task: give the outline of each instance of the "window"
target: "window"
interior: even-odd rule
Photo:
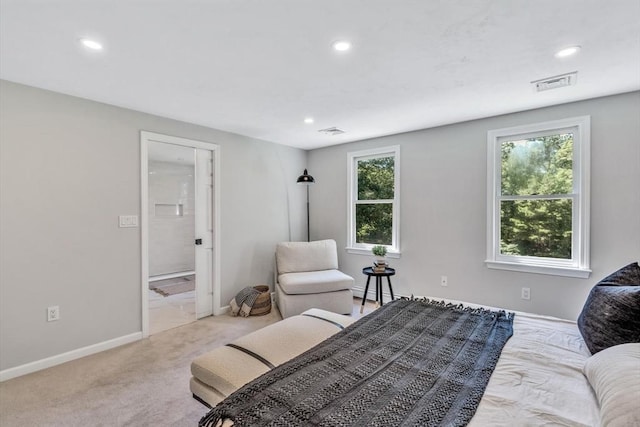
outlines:
[[[590,148],[590,117],[580,117],[506,129],[495,130],[488,132],[488,194],[487,267],[493,268],[585,278],[589,276],[589,180]]]
[[[348,153],[349,189],[350,200],[349,207],[349,234],[347,250],[351,253],[371,254],[371,248],[375,245],[385,245],[388,249],[388,257],[399,257],[399,233],[398,229],[399,211],[399,146],[394,146],[377,149]]]

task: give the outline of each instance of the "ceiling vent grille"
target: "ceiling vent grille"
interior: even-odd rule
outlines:
[[[329,127],[331,128],[327,128],[318,130],[318,132],[333,136],[345,133],[345,131],[340,129],[336,127]]]
[[[562,87],[571,86],[576,84],[577,80],[577,71],[570,73],[554,76],[530,82],[535,85],[536,92],[540,92],[555,89]]]

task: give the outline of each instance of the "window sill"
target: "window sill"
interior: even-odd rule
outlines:
[[[493,269],[506,270],[531,273],[566,277],[583,278],[588,278],[592,270],[584,268],[566,267],[548,266],[525,264],[500,261],[486,260],[485,263],[489,269]]]
[[[345,249],[347,253],[353,254],[362,255],[374,256],[371,251],[372,250],[367,249],[352,247],[346,247]],[[388,251],[386,255],[386,258],[398,259],[401,257],[401,253],[397,251]]]

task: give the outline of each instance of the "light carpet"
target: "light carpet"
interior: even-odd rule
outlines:
[[[0,383],[0,427],[34,426],[62,426],[66,427],[85,426],[196,426],[200,418],[208,412],[207,408],[192,398],[189,388],[190,363],[196,356],[281,319],[278,309],[273,309],[268,315],[242,318],[225,315],[210,317],[183,326],[159,333],[143,340]],[[353,316],[359,317],[359,300],[354,300]],[[368,303],[365,313],[372,311],[373,304]]]
[[[35,426],[196,426],[198,421],[207,411],[206,407],[192,398],[189,390],[190,364],[195,357],[211,349],[220,346],[252,331],[280,320],[278,310],[273,310],[269,315],[239,319],[226,315],[206,318],[193,323],[156,334],[146,339],[1,383],[0,388],[0,427]]]

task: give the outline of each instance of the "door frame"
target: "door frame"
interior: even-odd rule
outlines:
[[[148,190],[148,150],[149,142],[155,142],[166,143],[194,148],[203,149],[212,151],[213,157],[213,226],[213,237],[212,284],[212,299],[213,315],[221,314],[220,297],[220,189],[220,146],[212,143],[167,135],[146,131],[140,131],[141,172],[140,224],[141,230],[141,301],[142,334],[143,338],[149,337],[149,315],[148,286],[149,264],[149,230],[148,217],[149,213],[148,204],[149,197]]]

